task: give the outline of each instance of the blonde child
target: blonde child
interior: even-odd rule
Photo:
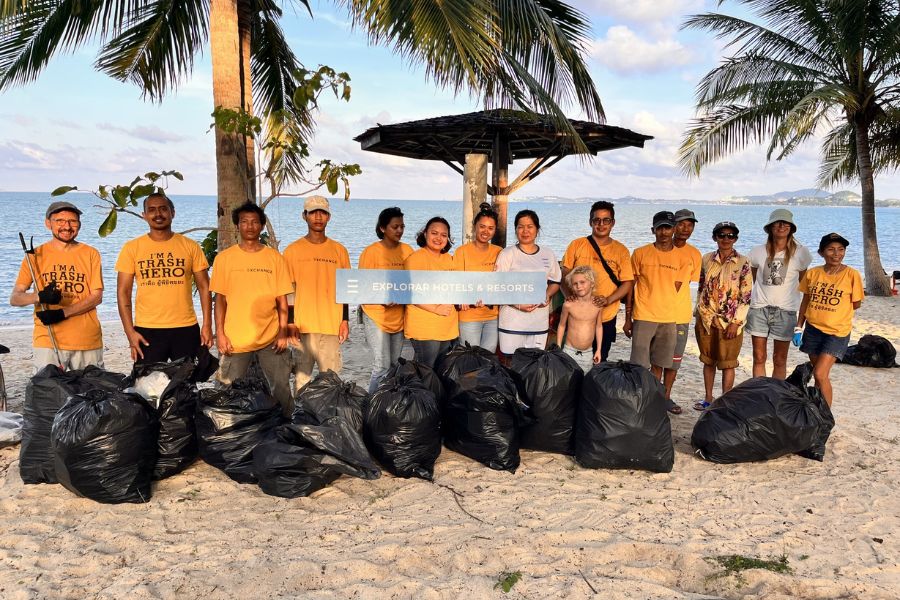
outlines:
[[[567,288],[574,294],[574,298],[564,302],[557,332],[557,342],[566,354],[572,356],[585,373],[601,360],[600,350],[603,334],[601,316],[602,309],[593,302],[592,297],[595,281],[595,277],[592,268],[586,264],[575,268],[566,275]],[[597,351],[592,351],[592,346],[596,347]]]

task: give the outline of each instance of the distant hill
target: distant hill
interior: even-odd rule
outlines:
[[[766,195],[730,196],[715,200],[701,200],[685,198],[677,199],[644,198],[633,196],[626,196],[618,198],[584,197],[571,198],[556,196],[528,197],[522,198],[519,201],[562,203],[589,203],[601,200],[605,200],[619,204],[701,204],[705,203],[724,204],[777,205],[795,206],[799,205],[816,206],[859,206],[861,199],[860,195],[854,191],[845,190],[832,193],[816,188],[808,188],[794,191],[782,191]],[[876,200],[876,207],[900,207],[900,199],[893,199]]]

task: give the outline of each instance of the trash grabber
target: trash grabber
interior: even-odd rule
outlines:
[[[39,292],[40,282],[36,273],[36,265],[32,265],[31,257],[35,254],[33,243],[33,237],[30,238],[30,248],[26,244],[23,234],[19,231],[19,236],[22,247],[25,254],[26,263],[35,286],[35,291]],[[46,325],[47,331],[57,359],[57,363],[61,370],[65,370],[53,329],[51,325]],[[42,303],[40,303],[41,310],[47,310],[48,307]]]

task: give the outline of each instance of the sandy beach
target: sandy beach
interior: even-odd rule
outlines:
[[[127,598],[568,598],[900,598],[900,392],[900,371],[838,366],[833,370],[836,422],[824,464],[792,456],[764,463],[721,466],[694,457],[688,440],[698,414],[689,407],[702,396],[702,372],[695,342],[690,342],[673,396],[686,410],[672,419],[676,452],[675,469],[669,474],[581,469],[568,457],[525,451],[517,473],[496,472],[445,449],[435,467],[435,482],[397,479],[387,474],[372,482],[345,477],[309,498],[286,500],[268,496],[253,485],[239,485],[200,460],[185,472],[157,484],[150,504],[106,506],[76,497],[59,485],[23,485],[18,473],[18,446],[0,450],[0,597],[9,600],[32,598],[110,599]],[[20,411],[31,366],[31,328],[0,330],[0,341],[14,350],[1,358],[13,411]],[[869,298],[856,315],[852,340],[866,333],[883,335],[900,347],[900,301],[896,298]],[[757,569],[728,576],[714,558],[728,555],[786,560],[790,574]],[[345,350],[345,378],[367,382],[369,353],[360,330],[355,328]],[[131,368],[119,323],[104,323],[107,369],[121,371]],[[736,381],[750,376],[750,337],[746,337]],[[506,572],[521,572],[521,578],[506,595],[494,586]],[[630,346],[621,334],[610,358],[626,358]],[[791,349],[789,369],[806,357]]]

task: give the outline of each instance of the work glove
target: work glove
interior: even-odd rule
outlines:
[[[53,281],[43,289],[38,292],[39,302],[46,305],[58,305],[62,299],[62,292],[57,287],[56,281]]]
[[[802,342],[803,332],[802,328],[796,327],[794,331],[792,342],[794,346],[799,348]]]
[[[66,319],[63,309],[49,309],[47,310],[37,311],[36,314],[37,318],[45,325],[51,325],[56,324]]]

